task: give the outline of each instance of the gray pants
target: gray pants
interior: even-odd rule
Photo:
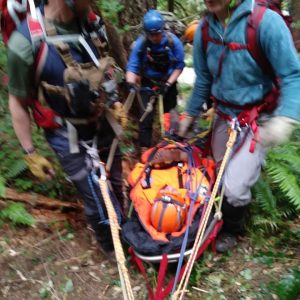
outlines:
[[[244,127],[238,135],[238,140],[235,147],[239,147],[238,151],[234,153],[226,167],[223,179],[224,188],[225,195],[229,204],[235,207],[245,206],[251,202],[251,188],[257,181],[260,175],[262,165],[264,161],[266,150],[258,143],[256,143],[254,154],[249,151],[250,144],[253,136],[251,129]],[[226,150],[226,145],[229,136],[228,131],[228,123],[224,120],[217,116],[214,122],[211,145],[214,159],[217,163],[217,167],[219,168]]]

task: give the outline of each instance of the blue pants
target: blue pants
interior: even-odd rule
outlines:
[[[93,172],[89,158],[84,147],[80,145],[80,152],[72,154],[69,150],[69,144],[66,129],[59,129],[57,130],[45,131],[45,135],[48,142],[57,155],[64,172],[66,173],[77,189],[84,202],[84,210],[88,221],[91,225],[95,232],[96,238],[103,248],[107,248],[107,250],[112,246],[111,235],[107,222],[102,222],[108,219],[103,198],[98,184],[93,177]],[[114,192],[112,196],[115,207],[119,206],[119,215],[121,212],[122,202],[123,198],[122,185],[122,176],[121,153],[119,149],[117,149],[113,162],[109,179],[112,185]],[[102,144],[100,138],[97,139],[100,141],[98,146],[100,159],[105,162],[106,162],[109,151],[109,148]],[[109,146],[114,136],[112,134],[110,139],[108,139],[106,134],[106,140],[110,141]]]

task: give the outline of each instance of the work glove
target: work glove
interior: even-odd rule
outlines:
[[[121,125],[124,130],[127,126],[128,121],[127,114],[124,109],[123,104],[120,102],[115,102],[113,105],[112,109],[112,113],[114,117]]]
[[[282,144],[283,143],[288,141],[292,133],[294,127],[296,123],[298,122],[294,120],[287,117],[281,116],[277,116],[272,118],[263,124],[261,126],[259,132],[259,140],[262,145],[266,147],[270,147]]]
[[[47,159],[35,152],[32,153],[24,155],[24,159],[28,167],[33,175],[42,181],[45,181],[50,179],[54,177],[55,173],[53,168],[51,164]]]
[[[214,117],[215,111],[214,107],[211,107],[211,108],[206,111],[206,112],[202,114],[203,119],[204,119],[211,123],[213,121]]]
[[[192,125],[195,119],[195,117],[188,115],[190,114],[184,113],[182,116],[182,118],[179,123],[178,136],[183,137],[185,137],[186,136],[188,131]]]

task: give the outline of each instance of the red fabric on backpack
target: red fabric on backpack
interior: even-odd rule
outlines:
[[[1,21],[1,32],[4,44],[7,46],[8,41],[11,35],[15,30],[17,26],[17,25],[13,18],[9,12],[7,5],[7,0],[0,0]],[[16,12],[15,10],[16,15],[20,21],[20,22],[25,19],[27,14],[27,10],[23,12]],[[22,1],[20,0],[14,0],[19,3]]]
[[[37,126],[47,129],[56,129],[61,127],[61,124],[57,122],[57,120],[58,116],[56,112],[50,108],[42,105],[41,104],[38,100],[33,100],[30,105],[30,106],[32,110],[32,115]]]

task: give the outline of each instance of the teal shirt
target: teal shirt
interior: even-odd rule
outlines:
[[[201,21],[196,32],[194,42],[194,66],[196,74],[196,82],[191,96],[187,104],[186,110],[190,115],[195,116],[199,114],[203,103],[211,95],[223,101],[238,105],[242,105],[254,103],[260,101],[266,93],[270,91],[272,87],[272,81],[266,73],[264,73],[251,55],[247,50],[233,51],[226,51],[223,62],[221,72],[218,76],[219,63],[222,52],[225,46],[209,43],[205,54],[203,50],[202,41]],[[268,9],[265,14],[261,22],[259,29],[259,42],[262,49],[271,64],[276,75],[280,81],[280,95],[279,104],[274,114],[291,118],[296,120],[300,120],[300,63],[293,42],[290,32],[281,16],[274,12]],[[248,16],[252,12],[255,0],[245,0],[235,9],[225,30],[222,24],[212,15],[208,15],[207,19],[209,23],[209,36],[214,39],[222,40],[226,43],[231,42],[246,44],[246,29]],[[235,117],[239,111],[226,107],[220,105],[220,110]]]

